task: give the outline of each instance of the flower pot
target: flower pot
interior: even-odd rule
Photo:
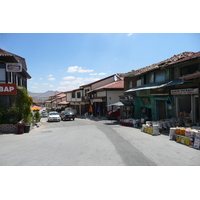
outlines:
[[[30,125],[25,125],[24,128],[24,133],[29,133],[30,129]]]

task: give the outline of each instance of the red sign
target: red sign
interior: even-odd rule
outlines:
[[[17,93],[17,89],[16,84],[6,84],[0,83],[0,95],[16,95]]]

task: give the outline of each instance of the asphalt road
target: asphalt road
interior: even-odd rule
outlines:
[[[130,127],[125,127],[118,124],[113,121],[105,120],[96,121],[87,119],[82,119],[78,118],[73,121],[47,122],[43,117],[41,126],[32,130],[31,132],[19,135],[20,134],[0,134],[0,166],[158,166],[200,166],[200,151],[177,143],[174,141],[169,140],[169,137],[165,135],[153,136],[142,132],[138,129]]]

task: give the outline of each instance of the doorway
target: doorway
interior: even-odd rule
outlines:
[[[162,100],[157,100],[157,118],[158,120],[163,119],[167,118],[166,117],[166,101]]]

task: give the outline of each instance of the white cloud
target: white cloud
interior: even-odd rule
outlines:
[[[39,78],[39,80],[42,80],[44,78]]]
[[[38,85],[38,83],[34,83],[34,85]]]
[[[52,77],[54,75],[49,75],[46,77]]]
[[[49,85],[49,87],[53,87],[53,85]]]
[[[127,36],[129,37],[134,33],[128,33]]]
[[[91,78],[84,78],[78,77],[73,80],[71,81],[66,81],[60,82],[60,85],[67,85],[67,87],[69,87],[73,86],[73,89],[78,88],[79,88],[79,86],[92,82],[99,80],[101,79],[97,78],[89,77]]]
[[[43,85],[48,85],[48,83],[43,83]]]
[[[95,75],[106,75],[106,73],[91,73],[90,75],[94,76]]]
[[[38,87],[32,86],[33,89],[36,89]]]
[[[72,80],[76,78],[72,76],[66,76],[68,77],[64,77],[61,79],[68,80]]]
[[[52,77],[53,78],[48,78],[48,80],[53,81],[56,79]]]
[[[106,73],[99,73],[99,75],[106,75]]]
[[[82,67],[75,66],[71,66],[70,68],[69,66],[67,72],[70,73],[76,73],[74,72],[83,73],[88,73],[94,71],[94,70],[87,69],[83,69]]]

